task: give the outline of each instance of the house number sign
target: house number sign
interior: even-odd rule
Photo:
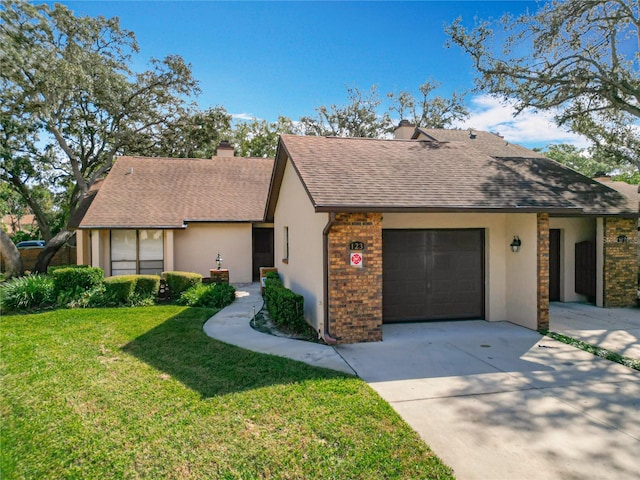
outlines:
[[[365,243],[356,241],[349,243],[350,257],[350,266],[359,268],[363,268],[363,252],[362,252],[365,248]]]

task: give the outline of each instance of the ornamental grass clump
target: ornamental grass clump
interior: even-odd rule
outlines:
[[[0,306],[3,311],[8,311],[31,310],[44,308],[53,305],[55,297],[53,280],[49,275],[33,274],[32,275],[14,278],[0,284]]]

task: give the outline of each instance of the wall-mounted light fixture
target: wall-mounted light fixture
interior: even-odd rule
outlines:
[[[221,257],[220,253],[218,252],[217,256],[215,260],[217,267],[218,270],[220,270],[222,265],[223,260]]]
[[[514,236],[512,241],[510,245],[512,252],[516,253],[517,252],[518,252],[520,248],[522,243],[519,237],[518,236]]]

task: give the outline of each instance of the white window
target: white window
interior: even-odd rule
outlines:
[[[162,272],[164,264],[163,257],[164,246],[163,241],[163,230],[140,230],[138,233],[139,257],[138,255],[139,263],[138,270],[140,274],[158,274]]]
[[[112,275],[142,274],[159,274],[163,271],[164,263],[163,250],[164,252],[163,234],[163,230],[111,230],[111,271]]]
[[[111,235],[111,271],[112,275],[124,275],[137,273],[137,261],[136,230],[112,230]]]
[[[285,225],[283,235],[283,249],[284,247],[283,256],[283,261],[288,264],[289,254],[289,227]]]

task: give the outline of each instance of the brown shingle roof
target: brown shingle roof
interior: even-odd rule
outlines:
[[[215,157],[211,159],[185,159],[134,157],[121,157],[115,163],[80,224],[80,228],[179,228],[189,221],[231,222],[262,221],[273,163],[273,159],[228,157]]]
[[[317,211],[348,211],[361,210],[384,211],[541,211],[572,214],[584,213],[597,214],[633,213],[623,195],[547,158],[509,158],[497,159],[481,153],[464,142],[434,142],[414,140],[387,140],[283,135],[280,142],[268,208],[267,217],[271,219],[279,189],[279,180],[287,154],[301,179]]]
[[[613,181],[608,177],[601,177],[599,178],[594,178],[594,180],[612,189],[617,191],[626,197],[627,197],[630,208],[634,208],[640,212],[640,185],[635,185],[620,181]]]
[[[544,158],[544,155],[533,151],[519,145],[513,144],[508,142],[503,138],[496,134],[488,132],[475,130],[455,130],[439,129],[417,128],[413,138],[424,140],[432,140],[440,142],[460,141],[471,145],[482,153],[494,157],[507,157],[514,158],[518,157],[529,158]]]

